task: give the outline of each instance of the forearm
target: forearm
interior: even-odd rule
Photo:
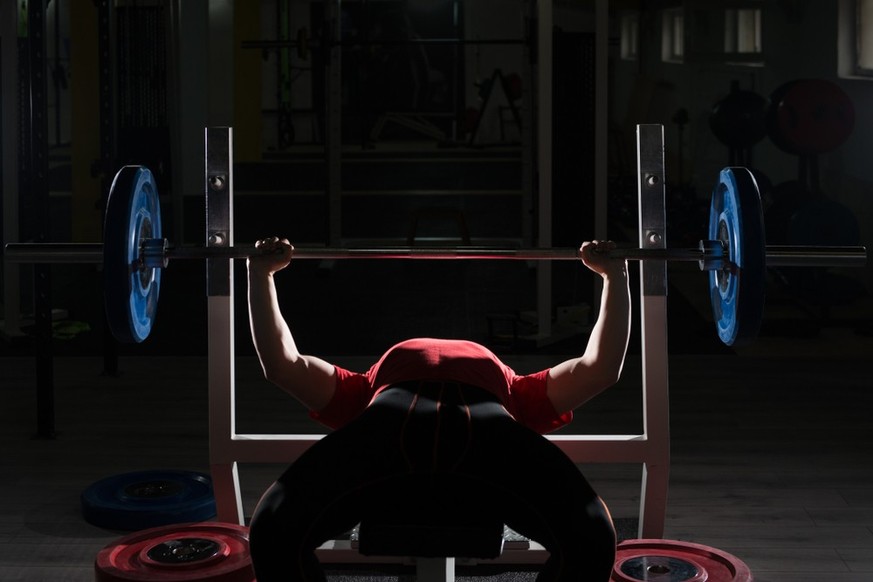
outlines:
[[[603,278],[600,310],[582,358],[588,373],[595,377],[591,380],[601,384],[605,388],[615,383],[620,377],[624,362],[630,334],[630,297],[627,272],[623,271]]]
[[[279,376],[297,361],[300,355],[292,334],[280,310],[273,274],[265,274],[250,271],[248,278],[248,296],[250,328],[254,345],[265,375],[269,379]]]
[[[554,366],[549,372],[548,395],[558,413],[567,412],[581,405],[618,381],[622,371],[630,334],[630,295],[626,269],[617,269],[604,276],[598,317],[592,329],[584,352],[580,357],[571,359]]]
[[[281,313],[273,275],[249,269],[248,281],[250,329],[254,345],[266,379],[292,395],[312,410],[320,410],[328,404],[334,394],[335,370],[333,365],[318,358],[300,354],[290,329]]]

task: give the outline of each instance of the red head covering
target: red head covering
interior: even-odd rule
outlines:
[[[377,391],[388,385],[411,380],[436,381],[451,381],[480,387],[500,395],[505,394],[514,373],[492,352],[480,344],[464,340],[452,340],[428,338],[417,338],[400,342],[387,351],[368,373],[373,388]]]

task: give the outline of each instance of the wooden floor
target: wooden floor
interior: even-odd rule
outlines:
[[[758,582],[868,582],[873,576],[873,341],[843,329],[831,329],[814,338],[763,340],[750,349],[734,355],[678,355],[670,358],[673,436],[671,481],[665,537],[709,545],[731,553],[749,564]],[[88,525],[81,517],[78,495],[95,480],[129,471],[167,469],[208,470],[205,357],[125,357],[120,377],[103,376],[100,358],[66,357],[56,360],[57,438],[35,440],[34,361],[28,358],[2,358],[2,405],[0,417],[0,581],[93,581],[93,560],[100,549],[123,534]],[[255,360],[247,356],[237,362],[240,431],[318,432],[295,405],[261,381]],[[640,357],[631,355],[622,382],[578,414],[571,431],[620,432],[639,429]],[[634,517],[639,508],[639,466],[599,465],[582,467],[617,517]],[[241,475],[245,509],[249,514],[262,490],[280,470],[278,466],[242,466]],[[517,357],[509,361],[520,371],[548,362],[549,356]],[[351,359],[345,363],[356,367],[364,361]]]

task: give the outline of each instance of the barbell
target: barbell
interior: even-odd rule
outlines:
[[[529,43],[528,38],[504,38],[470,39],[454,37],[430,38],[413,37],[409,38],[398,38],[334,40],[328,41],[320,37],[313,39],[306,27],[299,28],[294,39],[280,40],[250,40],[241,42],[241,48],[249,49],[276,50],[286,48],[294,48],[298,57],[303,60],[308,59],[311,50],[317,50],[325,46],[330,47],[338,46],[345,47],[373,47],[434,45],[438,46],[495,45],[525,45]]]
[[[12,262],[29,263],[103,263],[104,295],[108,325],[115,338],[124,343],[139,343],[147,338],[155,321],[162,270],[175,259],[238,259],[251,257],[264,252],[253,245],[227,246],[224,240],[211,241],[210,246],[173,246],[162,235],[159,197],[155,180],[149,169],[143,166],[125,166],[115,175],[107,201],[103,243],[10,243],[5,246],[5,259]],[[743,167],[730,167],[721,171],[711,199],[708,235],[696,248],[617,248],[607,253],[614,258],[639,261],[692,261],[708,272],[710,295],[714,318],[720,339],[729,346],[747,343],[756,338],[763,316],[767,266],[832,266],[859,267],[866,264],[866,249],[861,246],[767,246],[765,242],[763,216],[758,186],[751,172]],[[579,260],[579,249],[563,248],[417,247],[384,247],[366,248],[294,247],[293,259],[336,260],[340,259],[493,260]]]

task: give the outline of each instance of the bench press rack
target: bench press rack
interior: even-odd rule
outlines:
[[[662,538],[664,531],[670,460],[666,290],[667,286],[666,260],[640,260],[640,316],[641,320],[643,433],[627,435],[548,435],[575,463],[640,463],[642,467],[638,538]],[[240,462],[289,464],[323,435],[307,434],[240,434],[236,433],[235,404],[234,289],[232,261],[228,258],[207,258],[208,338],[209,459],[217,507],[217,520],[244,525],[245,518],[240,491],[238,468]],[[663,125],[638,125],[637,130],[637,154],[639,209],[639,243],[642,248],[666,249],[666,228]],[[207,247],[233,246],[233,195],[232,128],[206,128],[205,182]],[[357,552],[348,540],[336,540],[325,544],[318,550],[321,562],[348,563],[386,563],[386,558],[365,556]],[[503,564],[535,564],[545,560],[545,550],[531,540],[530,549],[518,550],[507,547],[495,562]],[[454,558],[421,560],[417,566],[440,571],[443,581],[454,566]]]

